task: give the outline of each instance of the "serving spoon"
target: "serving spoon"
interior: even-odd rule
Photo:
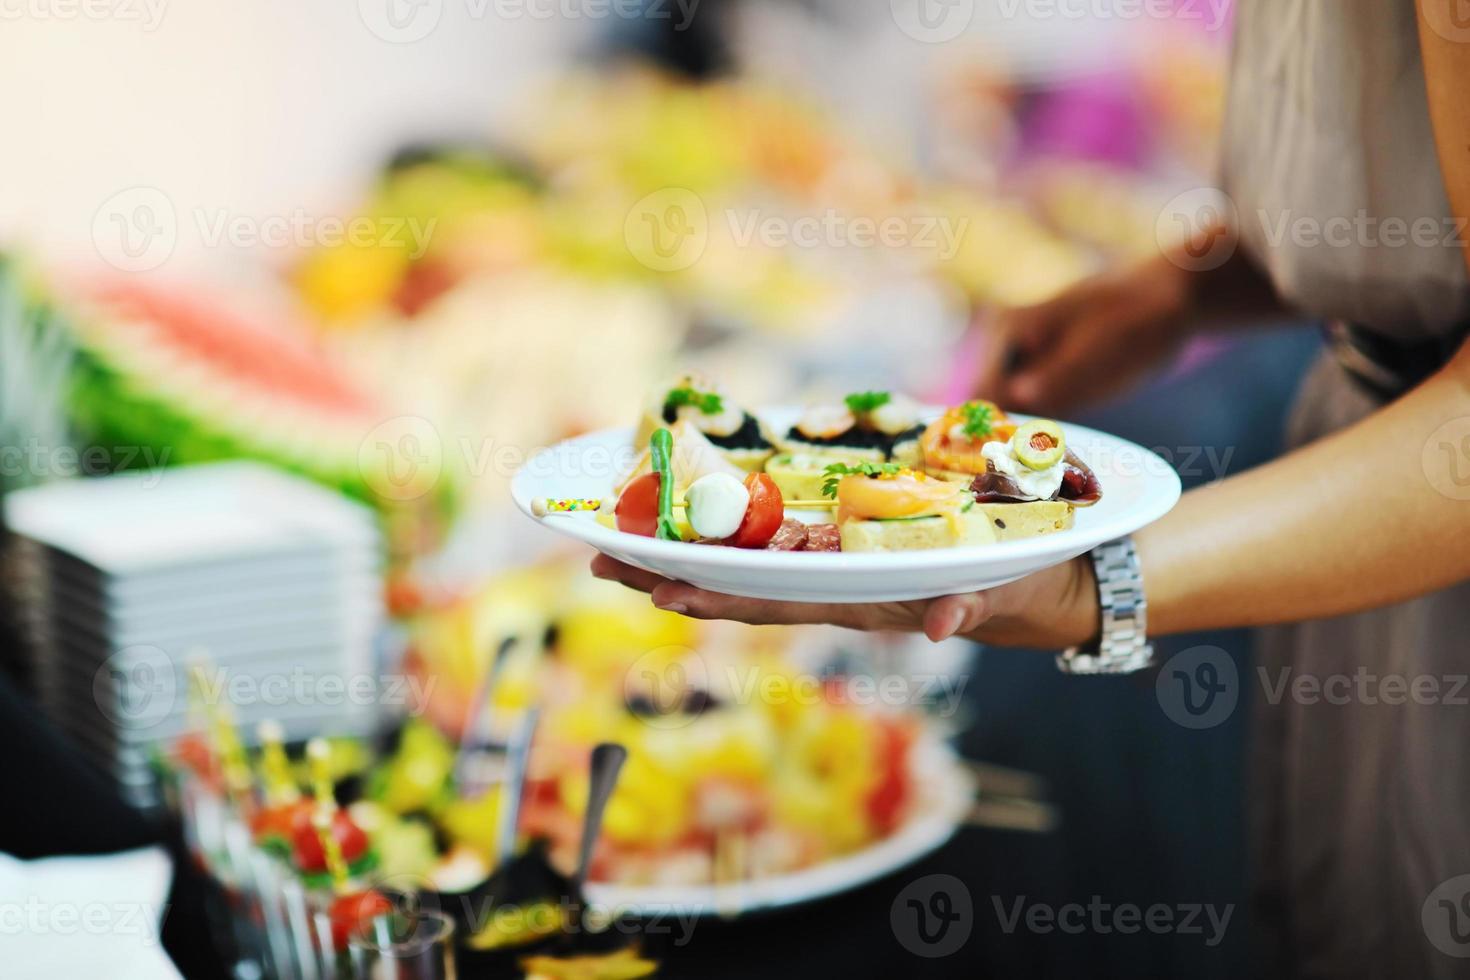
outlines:
[[[581,896],[587,880],[592,854],[600,832],[606,806],[616,786],[620,771],[628,755],[626,747],[618,743],[600,743],[591,752],[588,798],[583,824],[577,865],[573,877],[574,894]]]

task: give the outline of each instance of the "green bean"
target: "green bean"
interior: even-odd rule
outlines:
[[[650,446],[652,468],[659,476],[657,538],[664,540],[681,541],[682,536],[673,518],[674,502],[674,483],[672,465],[673,438],[667,428],[659,428],[652,434]]]

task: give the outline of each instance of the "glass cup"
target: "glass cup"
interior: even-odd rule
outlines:
[[[395,910],[376,917],[363,923],[349,935],[349,948],[355,977],[361,980],[455,980],[454,923],[449,916],[430,910]]]

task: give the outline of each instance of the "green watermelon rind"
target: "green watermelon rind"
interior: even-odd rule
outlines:
[[[377,510],[400,510],[402,505],[383,499],[359,470],[355,454],[344,453],[338,467],[321,458],[305,458],[287,448],[230,429],[226,422],[208,418],[207,412],[188,407],[127,372],[116,369],[102,352],[84,343],[77,350],[67,404],[76,432],[87,444],[109,448],[118,463],[133,469],[243,459],[264,462],[332,488]],[[453,515],[459,501],[459,491],[447,469],[426,495],[426,502],[441,515]]]

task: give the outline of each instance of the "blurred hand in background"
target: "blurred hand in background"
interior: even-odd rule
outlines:
[[[1101,273],[1078,283],[1044,303],[1000,311],[988,326],[990,335],[975,393],[1011,409],[1046,415],[1063,415],[1074,408],[1120,394],[1168,360],[1183,342],[1194,297],[1194,275],[1161,256],[1145,262]]]

